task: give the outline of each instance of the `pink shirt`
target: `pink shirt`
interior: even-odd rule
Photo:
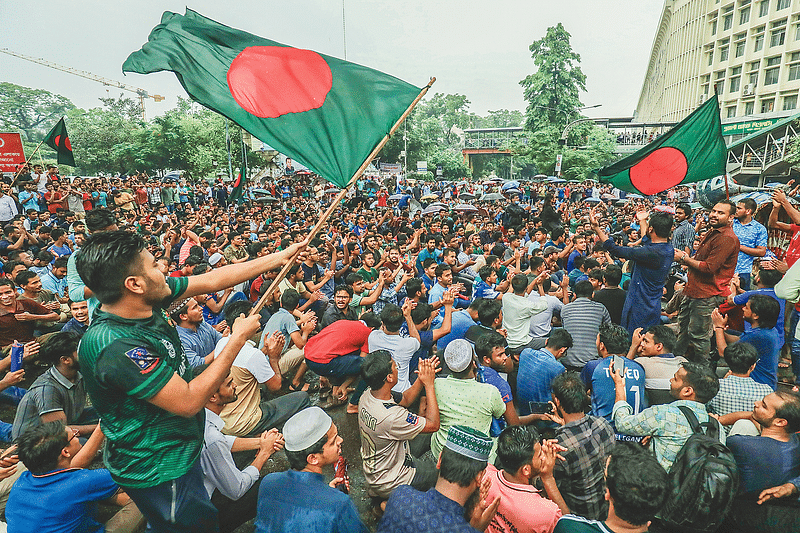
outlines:
[[[539,491],[531,485],[512,483],[505,479],[500,471],[492,465],[488,464],[485,475],[491,479],[491,487],[486,501],[491,502],[500,494],[501,499],[498,511],[486,530],[489,533],[552,533],[558,521],[562,514],[556,503],[540,496]]]

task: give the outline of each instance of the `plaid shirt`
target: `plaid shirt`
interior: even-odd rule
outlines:
[[[719,381],[720,387],[719,391],[715,397],[708,404],[709,411],[716,414],[721,415],[742,411],[752,411],[754,402],[762,400],[766,396],[774,391],[769,385],[755,382],[751,377],[744,377],[731,375]]]
[[[610,424],[603,418],[586,415],[580,420],[568,423],[556,430],[556,438],[559,444],[567,448],[567,452],[562,453],[566,461],[557,461],[554,470],[554,475],[558,487],[570,510],[574,514],[597,520],[605,519],[606,503],[604,499],[605,489],[604,471],[606,459],[615,444],[615,434]]]
[[[678,250],[684,250],[687,248],[691,251],[696,234],[694,228],[688,220],[684,220],[674,229],[672,241],[673,247]]]
[[[688,406],[694,413],[700,424],[708,421],[709,417],[704,404],[690,400],[677,400],[669,404],[657,405],[646,409],[634,416],[632,407],[624,401],[616,402],[613,409],[612,417],[618,432],[626,435],[639,436],[652,436],[652,448],[656,458],[668,473],[678,453],[692,433],[691,425],[677,406]],[[720,441],[725,444],[725,431],[720,429]]]

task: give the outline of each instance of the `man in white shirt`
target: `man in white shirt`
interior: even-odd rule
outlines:
[[[546,310],[548,306],[546,300],[531,301],[527,297],[534,287],[538,288],[540,295],[544,294],[541,284],[544,279],[550,276],[547,271],[540,273],[529,285],[527,276],[523,274],[515,274],[511,281],[511,286],[513,293],[506,293],[502,299],[503,325],[507,332],[507,338],[510,354],[516,355],[526,348],[541,349],[545,343],[543,339],[532,340],[530,333],[530,320],[533,316]]]
[[[222,434],[224,422],[219,416],[225,405],[237,400],[236,385],[232,376],[228,375],[219,388],[209,399],[205,407],[205,419],[204,442],[200,459],[203,472],[204,487],[219,514],[220,531],[224,533],[233,531],[246,521],[255,518],[257,508],[260,472],[269,457],[284,447],[283,436],[274,428],[254,438],[239,438]],[[239,470],[234,461],[231,451],[259,450],[254,459],[244,470]],[[196,378],[208,365],[204,364],[193,369],[193,374]]]
[[[420,336],[411,317],[411,302],[408,298],[402,308],[392,304],[387,304],[381,312],[380,316],[382,324],[381,328],[370,333],[368,340],[368,348],[371,353],[377,350],[385,350],[392,354],[392,359],[396,362],[398,370],[398,379],[392,390],[401,393],[405,392],[411,385],[409,375],[409,364],[414,354],[420,347]],[[409,337],[401,337],[399,332],[404,320],[408,325]]]
[[[0,222],[4,225],[13,219],[19,212],[16,204],[13,198],[9,195],[10,187],[8,184],[2,183],[0,186]]]

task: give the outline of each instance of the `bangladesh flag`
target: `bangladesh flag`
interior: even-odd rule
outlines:
[[[165,12],[142,49],[131,54],[123,65],[123,71],[145,74],[161,71],[173,71],[192,99],[231,119],[260,140],[298,161],[340,187],[344,187],[372,151],[418,95],[421,89],[382,72],[311,51],[294,48],[228,27],[187,9],[185,15]]]
[[[45,138],[43,142],[52,148],[57,152],[57,163],[68,165],[74,167],[76,166],[70,142],[66,128],[63,116]]]
[[[722,134],[717,95],[715,95],[666,133],[640,150],[613,164],[594,171],[602,182],[610,183],[620,190],[648,195],[657,194],[677,185],[701,181],[724,175],[726,171],[727,150]]]

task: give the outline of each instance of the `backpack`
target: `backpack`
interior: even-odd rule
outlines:
[[[733,503],[738,490],[739,478],[737,465],[731,451],[719,441],[720,426],[718,421],[711,416],[707,423],[700,424],[691,409],[685,406],[678,406],[691,426],[693,433],[680,450],[669,472],[670,481],[668,497],[657,517],[658,524],[668,529],[689,533],[707,533],[716,531],[724,521]]]

